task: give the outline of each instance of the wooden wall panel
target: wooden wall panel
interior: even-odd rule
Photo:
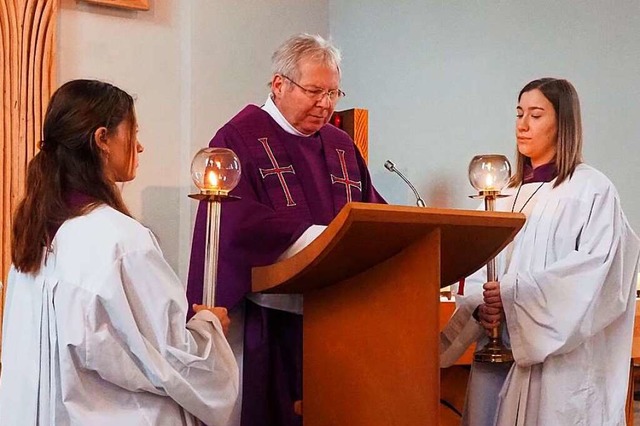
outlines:
[[[83,0],[87,2],[104,6],[106,6],[126,9],[141,10],[145,11],[150,9],[149,0]]]
[[[330,121],[335,126],[342,129],[351,137],[363,156],[364,160],[368,163],[368,110],[366,109],[355,108],[341,111],[335,111]]]
[[[12,214],[24,191],[27,162],[33,157],[41,134],[42,122],[55,82],[55,37],[59,0],[0,0],[0,44],[1,48],[0,65],[0,91],[2,110],[0,128],[0,163],[2,167],[0,189],[0,281],[5,283],[10,263],[10,234]],[[0,298],[0,326],[2,317],[5,287]]]

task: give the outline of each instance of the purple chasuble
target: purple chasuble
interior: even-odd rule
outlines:
[[[251,268],[272,263],[313,224],[327,225],[348,201],[386,203],[372,185],[364,160],[347,134],[331,125],[326,125],[311,137],[302,137],[286,133],[264,110],[250,104],[216,133],[209,146],[230,148],[238,155],[242,168],[241,181],[231,194],[239,196],[242,200],[223,203],[221,213],[219,265],[215,304],[232,309],[244,300],[245,308],[242,426],[299,426],[303,421],[293,413],[293,402],[302,398],[302,316],[257,305],[244,298],[251,290]],[[190,303],[202,303],[205,248],[206,206],[200,203],[194,230],[187,294]]]

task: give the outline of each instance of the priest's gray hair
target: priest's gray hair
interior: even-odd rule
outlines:
[[[341,52],[330,41],[326,40],[319,35],[313,35],[304,33],[293,36],[284,42],[272,55],[272,75],[281,74],[297,81],[301,78],[300,72],[298,66],[301,60],[310,58],[325,66],[331,67],[335,67],[340,75]]]

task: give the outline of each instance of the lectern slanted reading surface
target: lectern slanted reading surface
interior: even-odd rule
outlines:
[[[522,214],[349,203],[312,244],[290,259],[253,270],[253,292],[304,293],[304,426],[368,426],[398,424],[409,426],[437,424],[439,405],[439,288],[453,283],[477,270],[511,241],[526,219]]]

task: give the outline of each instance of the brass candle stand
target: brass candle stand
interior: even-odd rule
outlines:
[[[190,198],[207,202],[207,211],[205,249],[205,261],[202,304],[211,307],[215,306],[215,290],[217,281],[220,225],[221,207],[222,202],[238,200],[239,197],[228,194],[239,182],[241,171],[239,159],[233,151],[225,148],[206,148],[199,151],[194,157],[191,167],[192,179],[201,192],[194,194],[189,194]]]
[[[506,156],[493,154],[475,156],[469,164],[469,178],[472,185],[478,190],[479,194],[470,197],[484,199],[485,211],[494,211],[497,198],[505,197],[499,192],[508,184],[511,174],[511,168]],[[486,363],[504,363],[513,362],[513,355],[510,349],[503,345],[501,334],[501,328],[504,318],[503,312],[500,325],[492,328],[489,337],[489,342],[484,348],[474,353],[474,361]],[[487,264],[487,282],[497,281],[496,259],[492,258]]]

